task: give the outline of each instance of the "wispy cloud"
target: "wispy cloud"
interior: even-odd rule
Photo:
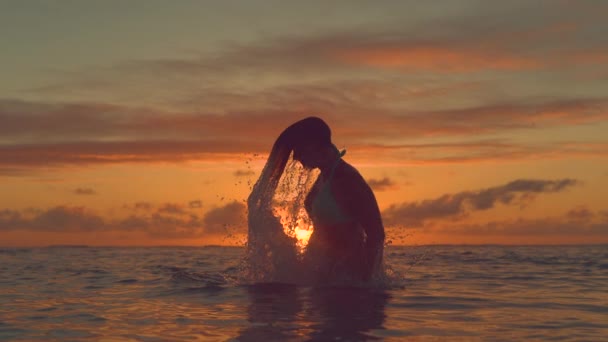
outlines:
[[[32,208],[23,210],[5,209],[0,210],[0,231],[8,231],[23,230],[35,232],[70,232],[74,233],[107,232],[139,232],[156,239],[169,239],[196,238],[214,235],[225,236],[230,234],[246,232],[245,205],[239,202],[232,202],[220,207],[216,207],[208,211],[204,216],[200,216],[200,201],[192,201],[184,205],[177,203],[166,203],[155,205],[145,202],[139,202],[132,206],[125,206],[129,211],[126,216],[112,217],[100,214],[91,209],[79,206],[58,206],[45,209]]]
[[[159,207],[158,209],[158,213],[171,214],[182,215],[187,213],[186,209],[181,204],[173,203],[166,203]]]
[[[375,191],[384,191],[393,190],[398,188],[396,183],[391,179],[387,177],[383,177],[385,178],[379,179],[372,178],[367,180],[368,185]]]
[[[247,177],[252,176],[256,173],[255,172],[249,169],[244,170],[240,169],[234,172],[234,176],[237,177]]]
[[[426,110],[367,108],[365,96],[352,95],[353,100],[343,99],[327,108],[309,108],[305,110],[284,110],[290,108],[298,107],[289,96],[279,104],[225,113],[221,115],[211,112],[168,112],[143,108],[88,104],[65,104],[60,106],[53,104],[21,102],[17,105],[11,105],[12,101],[4,101],[4,106],[0,106],[0,117],[4,124],[0,130],[6,143],[24,142],[33,143],[38,142],[57,143],[87,140],[92,141],[116,142],[144,139],[148,141],[181,140],[202,141],[212,148],[220,146],[229,151],[231,145],[243,147],[236,140],[259,146],[256,139],[277,135],[283,128],[297,120],[313,114],[324,116],[331,123],[336,123],[336,133],[349,140],[393,137],[454,136],[498,132],[522,128],[535,129],[556,126],[590,123],[608,119],[608,98],[583,98],[508,102],[441,110]],[[35,114],[27,114],[27,110],[18,107],[35,108]]]
[[[608,158],[608,143],[599,142],[587,143],[559,142],[533,143],[521,144],[488,140],[486,141],[478,141],[457,143],[417,144],[389,145],[375,144],[353,145],[350,149],[350,155],[355,155],[358,159],[375,160],[381,158],[392,161],[394,165],[435,165],[508,162],[517,161],[528,161],[587,158]]]
[[[203,219],[205,233],[219,235],[226,235],[241,232],[246,232],[246,207],[242,202],[234,201],[220,207],[215,208],[206,213]]]
[[[193,200],[189,202],[188,205],[190,209],[197,209],[202,208],[203,205],[201,200]]]
[[[508,205],[521,205],[527,203],[539,194],[560,192],[581,182],[573,179],[549,180],[537,180],[519,179],[503,185],[475,191],[466,191],[453,194],[446,194],[437,198],[413,202],[408,202],[396,205],[392,205],[381,213],[386,226],[423,227],[427,221],[447,219],[461,219],[475,211],[484,211],[494,208],[497,204]]]
[[[541,63],[533,58],[493,51],[475,50],[463,48],[435,46],[423,43],[418,45],[385,46],[348,49],[336,52],[335,57],[345,63],[350,64],[408,71],[432,70],[443,72],[462,72],[480,70],[514,70],[537,69],[542,67]]]
[[[69,70],[74,79],[37,88],[28,98],[44,98],[52,100],[31,101],[0,98],[0,175],[18,175],[32,167],[133,162],[175,162],[232,157],[239,153],[266,153],[281,130],[298,119],[311,115],[324,116],[334,129],[334,138],[347,146],[379,150],[401,145],[399,152],[425,150],[426,156],[415,152],[407,155],[410,163],[463,163],[536,157],[557,158],[563,146],[551,141],[518,146],[507,141],[496,148],[452,145],[449,154],[433,146],[403,146],[414,139],[445,138],[464,140],[524,130],[535,132],[548,128],[589,124],[608,121],[608,99],[602,91],[604,83],[577,83],[576,89],[566,92],[580,73],[605,74],[608,52],[605,48],[603,6],[583,3],[573,12],[570,5],[562,2],[548,6],[537,3],[518,2],[491,6],[478,3],[453,17],[443,15],[390,24],[380,27],[360,27],[303,34],[290,32],[245,43],[228,43],[221,48],[195,57],[135,59],[85,70]],[[578,146],[565,149],[561,157],[606,155],[601,146]],[[539,19],[539,12],[552,14]]]
[[[107,228],[106,222],[103,218],[92,211],[82,207],[57,206],[46,210],[29,210],[24,212],[8,209],[0,210],[0,229],[7,230],[23,229],[37,231],[64,232],[89,232],[103,230]]]
[[[152,209],[153,205],[152,203],[146,202],[135,202],[137,203],[133,204],[133,209],[138,210],[148,211]],[[125,205],[126,208],[129,208],[129,205]]]
[[[269,147],[259,142],[259,146],[235,141],[229,141],[225,147],[220,142],[180,141],[124,141],[122,142],[88,142],[56,144],[39,144],[0,146],[0,176],[14,177],[35,175],[36,170],[45,171],[68,166],[78,166],[125,163],[179,163],[197,161],[225,161],[244,160],[244,154],[267,154]],[[487,142],[388,145],[384,144],[347,144],[350,158],[359,161],[372,159],[379,163],[385,161],[402,165],[454,164],[562,159],[569,158],[608,158],[608,143],[585,143],[559,142],[539,144],[517,144],[486,141]],[[244,177],[250,175],[241,171],[235,171],[235,176]],[[267,137],[268,145],[274,140]]]
[[[604,41],[605,19],[599,15],[606,6],[579,3],[574,10],[570,4],[520,3],[490,7],[479,3],[462,6],[460,10],[426,18],[421,13],[400,9],[404,19],[384,25],[344,27],[340,30],[314,30],[308,33],[299,30],[272,35],[260,35],[259,39],[244,43],[230,42],[195,56],[164,58],[145,57],[70,73],[75,79],[36,88],[35,93],[63,99],[103,98],[112,103],[129,98],[130,103],[164,104],[173,109],[181,104],[190,108],[205,109],[213,108],[221,112],[232,112],[248,108],[319,109],[338,104],[348,113],[347,101],[367,93],[357,106],[375,99],[373,108],[389,95],[392,107],[422,83],[432,83],[430,89],[463,90],[452,86],[467,83],[484,83],[485,87],[481,87],[467,97],[469,103],[474,99],[488,98],[487,88],[493,88],[500,95],[530,91],[530,83],[543,84],[542,92],[526,95],[552,97],[560,85],[571,85],[573,75],[591,71],[595,74],[605,73],[608,54]],[[442,104],[455,99],[441,97]],[[579,89],[588,85],[578,83]],[[546,13],[541,19],[537,13]]]
[[[247,153],[262,152],[266,147],[247,145],[232,141],[219,142],[183,141],[133,141],[111,142],[84,142],[17,145],[0,146],[0,164],[11,168],[14,175],[20,170],[27,171],[27,167],[41,167],[45,168],[72,165],[132,163],[175,162],[210,160],[229,160]]]
[[[23,167],[4,166],[0,166],[0,177],[18,177],[26,175],[31,175],[33,171]]]
[[[113,67],[118,71],[160,73],[186,76],[199,75],[213,76],[218,74],[225,76],[245,71],[263,73],[289,73],[304,74],[325,72],[331,75],[374,67],[398,69],[410,71],[466,72],[490,70],[500,70],[545,69],[577,62],[597,65],[606,59],[606,51],[602,49],[602,36],[596,32],[603,25],[600,18],[592,18],[593,11],[589,10],[588,21],[583,23],[584,18],[577,18],[572,21],[560,14],[557,7],[566,12],[566,7],[554,6],[550,9],[533,6],[532,11],[555,11],[556,16],[548,21],[513,13],[519,19],[518,26],[507,20],[498,22],[495,16],[488,14],[475,17],[459,18],[437,22],[427,22],[420,26],[409,27],[405,26],[389,29],[365,28],[319,33],[312,35],[287,34],[247,44],[231,44],[214,54],[191,58],[180,58],[149,60],[135,60]],[[503,17],[509,14],[499,13]],[[545,58],[550,54],[552,59]]]
[[[578,221],[589,221],[593,219],[596,214],[587,208],[588,207],[581,206],[580,207],[574,208],[567,212],[565,216],[569,219],[571,220]]]
[[[157,112],[147,113],[117,106],[101,106],[81,104],[67,105],[5,101],[0,108],[0,116],[2,120],[3,142],[0,146],[0,165],[5,174],[14,174],[31,167],[130,162],[181,161],[232,158],[241,153],[266,153],[277,135],[289,124],[310,114],[291,112],[284,116],[279,110],[237,113],[225,115]],[[378,111],[374,116],[355,110],[349,115],[334,113],[323,116],[334,128],[334,137],[358,150],[396,149],[414,151],[426,151],[448,147],[452,153],[443,152],[424,155],[409,153],[410,161],[465,162],[488,159],[515,159],[529,155],[554,157],[560,154],[565,157],[572,155],[591,156],[605,154],[605,149],[599,145],[570,142],[566,144],[516,145],[508,142],[487,142],[462,142],[447,144],[410,144],[388,145],[382,142],[386,139],[408,139],[424,137],[464,137],[474,134],[503,132],[513,129],[536,129],[555,126],[584,124],[608,119],[608,100],[594,99],[579,99],[537,103],[499,104],[461,109],[415,112],[398,115],[390,111]]]
[[[73,193],[77,195],[94,195],[98,193],[94,190],[95,189],[90,188],[77,188],[73,190]]]
[[[456,224],[433,229],[433,232],[438,232],[463,235],[474,235],[483,237],[492,236],[518,236],[524,238],[532,236],[543,236],[552,238],[585,237],[589,239],[593,239],[599,237],[608,238],[608,217],[597,219],[595,218],[601,216],[591,212],[585,217],[578,217],[574,218],[569,215],[559,216],[557,215],[534,219],[526,219],[520,218],[501,221],[494,221],[481,224]]]

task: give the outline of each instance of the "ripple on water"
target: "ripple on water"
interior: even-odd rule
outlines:
[[[129,340],[132,340],[146,342],[159,342],[166,341],[166,339],[154,336],[144,335],[138,335],[132,334],[134,335],[126,335],[122,336]]]
[[[12,327],[8,325],[4,324],[0,322],[0,340],[9,340],[17,338],[25,335],[28,331],[23,329]]]
[[[29,254],[3,255],[0,261],[0,273],[9,277],[0,280],[0,340],[44,340],[67,341],[109,340],[163,341],[170,340],[278,340],[282,337],[304,340],[365,340],[374,339],[487,340],[589,340],[605,340],[608,330],[605,295],[608,278],[608,255],[605,247],[593,249],[554,248],[536,249],[508,248],[442,247],[436,256],[430,247],[419,248],[387,248],[387,262],[406,275],[407,287],[392,287],[377,297],[372,291],[355,289],[314,288],[285,284],[240,285],[232,279],[238,275],[238,250],[228,250],[222,258],[223,249],[187,249],[193,256],[167,262],[162,258],[172,253],[172,249],[98,249],[95,257],[82,254],[92,252],[81,249],[70,262],[66,255],[54,257],[60,250],[37,252],[36,259]],[[40,264],[43,272],[23,271],[28,264]],[[405,270],[424,250],[429,250],[415,267]],[[202,262],[197,262],[196,255],[201,255]],[[70,272],[54,272],[61,268]]]
[[[103,323],[107,321],[107,319],[103,317],[90,313],[84,312],[80,312],[82,313],[79,313],[64,315],[57,317],[61,320],[70,321],[76,321],[90,323]]]
[[[87,330],[75,329],[51,329],[47,334],[47,336],[58,339],[63,340],[79,338],[84,339],[88,339],[98,337],[98,335],[92,333]]]
[[[138,279],[130,278],[126,279],[124,279],[117,281],[116,282],[116,283],[123,284],[130,284],[137,283],[138,281]]]

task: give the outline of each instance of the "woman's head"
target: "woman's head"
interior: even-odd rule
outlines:
[[[282,136],[284,135],[287,143],[294,152],[294,159],[302,163],[305,167],[310,168],[319,167],[319,165],[325,157],[326,152],[329,148],[334,149],[331,140],[331,131],[328,125],[321,119],[317,117],[309,117],[295,123],[290,126],[283,132]]]
[[[331,131],[328,125],[321,119],[317,117],[309,117],[296,122],[285,129],[279,138],[284,144],[289,145],[290,148],[296,148],[308,144],[331,145]]]
[[[294,123],[282,132],[275,142],[269,156],[268,161],[262,172],[259,179],[256,183],[255,187],[262,183],[265,187],[262,193],[272,193],[276,187],[285,168],[292,150],[294,153],[294,159],[300,161],[304,167],[309,168],[320,167],[324,161],[323,156],[327,156],[327,151],[336,150],[331,141],[331,131],[329,127],[322,119],[315,117],[309,117]]]

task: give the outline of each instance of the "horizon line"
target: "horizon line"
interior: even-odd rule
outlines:
[[[19,246],[0,246],[1,249],[22,248],[207,248],[211,247],[234,248],[244,248],[247,246],[241,245],[221,245],[217,244],[195,245],[97,245],[75,244],[54,244],[52,245],[41,245],[29,246],[25,245]],[[396,247],[426,247],[430,246],[441,247],[456,247],[460,246],[477,247],[497,246],[504,247],[555,247],[594,246],[606,246],[608,243],[558,243],[554,244],[550,243],[542,244],[523,244],[493,243],[481,244],[475,243],[443,244],[431,244],[393,244],[385,246],[385,248]]]

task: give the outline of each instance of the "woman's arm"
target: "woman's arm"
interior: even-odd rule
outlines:
[[[382,260],[385,234],[380,212],[377,202],[372,190],[357,170],[353,167],[345,163],[344,167],[335,174],[334,181],[335,186],[333,189],[337,200],[341,202],[342,208],[361,225],[366,234],[365,252],[364,278],[369,279],[372,275],[375,268],[379,265]]]

